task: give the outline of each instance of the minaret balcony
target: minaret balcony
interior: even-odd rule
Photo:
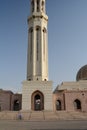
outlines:
[[[33,12],[35,13],[31,13],[33,14],[28,17],[28,21],[32,19],[33,18],[38,18],[36,17],[43,18],[48,21],[48,17],[45,13],[41,12]]]

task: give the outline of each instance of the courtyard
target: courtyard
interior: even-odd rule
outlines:
[[[0,112],[0,130],[87,130],[87,113],[79,112],[72,112],[60,111],[56,112],[48,111],[29,111],[31,112],[25,111],[16,112],[8,111],[2,111],[4,112]],[[19,118],[19,114],[21,114],[21,119]]]

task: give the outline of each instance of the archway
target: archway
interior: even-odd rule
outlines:
[[[61,110],[61,101],[60,100],[56,100],[56,110]]]
[[[77,110],[81,110],[81,104],[80,100],[76,99],[74,102],[74,108]]]
[[[31,106],[32,110],[37,111],[45,110],[44,109],[44,97],[43,93],[37,90],[37,91],[34,92],[31,97]]]
[[[19,100],[14,100],[13,110],[16,111],[20,110]]]

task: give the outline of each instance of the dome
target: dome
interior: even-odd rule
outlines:
[[[77,74],[76,79],[77,81],[82,80],[87,80],[87,65],[86,65],[82,67],[81,67]]]

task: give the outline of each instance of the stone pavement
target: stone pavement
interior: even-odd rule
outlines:
[[[21,121],[17,120],[0,120],[0,130],[87,130],[87,121],[76,121],[78,120],[74,121],[71,120],[67,121],[63,120],[55,121],[29,121],[19,120]]]
[[[21,119],[27,121],[52,121],[67,120],[87,120],[87,113],[83,112],[85,113],[81,112],[73,112],[59,111],[54,112],[52,111],[22,111],[18,112],[8,111],[2,111],[4,112],[0,112],[0,120],[19,120]]]

